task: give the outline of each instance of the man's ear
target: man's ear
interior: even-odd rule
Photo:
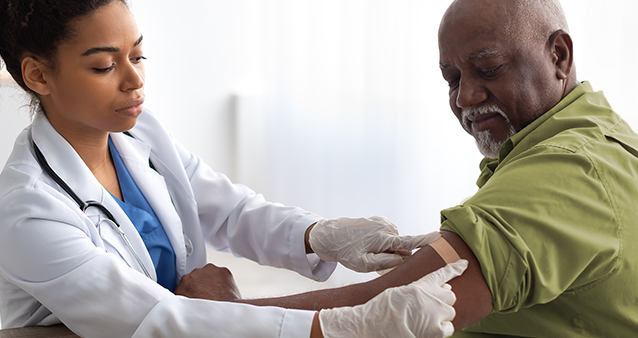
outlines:
[[[48,95],[51,91],[50,85],[46,79],[47,78],[46,73],[47,69],[44,63],[41,62],[35,58],[30,56],[26,56],[22,61],[21,67],[23,79],[26,86],[36,93],[40,95]]]
[[[552,55],[552,59],[556,69],[556,75],[558,79],[567,79],[571,74],[573,70],[573,43],[569,34],[563,30],[558,30],[550,36],[548,43],[548,48]]]

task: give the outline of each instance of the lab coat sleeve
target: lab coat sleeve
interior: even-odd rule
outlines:
[[[209,301],[183,298],[179,296],[175,296],[166,299],[157,304],[132,337],[137,338],[153,337],[158,338],[191,337],[275,337],[287,338],[309,337],[314,314],[314,312],[270,307],[259,307],[241,304],[218,302],[214,308],[210,307]],[[189,315],[175,316],[176,313]]]
[[[292,207],[266,201],[263,196],[242,185],[234,184],[223,174],[215,172],[200,159],[188,152],[179,144],[175,143],[190,181],[197,206],[203,234],[208,246],[220,251],[230,251],[235,255],[247,258],[262,264],[293,270],[307,277],[317,280],[326,280],[334,270],[336,263],[322,261],[314,254],[306,255],[304,238],[306,229],[321,218],[298,207]]]
[[[93,224],[78,211],[75,205],[49,185],[36,180],[32,185],[11,191],[0,198],[0,271],[6,280],[24,290],[36,300],[32,303],[33,311],[44,306],[78,335],[88,337],[147,337],[154,336],[177,337],[210,337],[213,332],[216,337],[264,337],[309,336],[313,312],[295,311],[238,304],[189,299],[176,296],[142,274],[130,268],[114,254],[108,253],[94,244],[91,238]],[[46,323],[46,318],[33,318],[32,312],[11,319],[10,326],[35,325]],[[6,171],[4,178],[10,180],[13,173]],[[11,307],[2,308],[10,311]]]

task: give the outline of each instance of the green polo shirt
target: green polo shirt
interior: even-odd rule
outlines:
[[[484,277],[493,295],[493,312],[485,318],[457,333],[452,337],[638,337],[638,137],[625,122],[614,112],[601,92],[594,92],[588,82],[583,82],[551,110],[506,141],[501,147],[498,159],[483,159],[478,192],[460,206],[441,211],[442,229],[451,230],[462,237],[479,260]]]

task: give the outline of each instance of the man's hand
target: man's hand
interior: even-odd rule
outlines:
[[[195,269],[188,274],[184,275],[175,290],[175,294],[185,296],[191,298],[197,298],[221,301],[233,301],[241,299],[239,290],[235,283],[232,273],[227,268],[219,267],[209,263],[202,268]]]
[[[462,274],[469,264],[466,260],[460,260],[444,267],[408,285],[387,289],[365,304],[352,307],[337,308],[320,311],[318,316],[323,337],[330,338],[360,337],[435,338],[447,337],[455,332],[452,322],[456,312],[452,306],[457,300],[447,281]]]
[[[401,263],[406,258],[410,256],[412,250],[426,245],[441,237],[438,232],[416,236],[399,236],[397,227],[388,219],[384,217],[375,216],[368,218],[341,218],[328,220],[324,219],[319,221],[312,226],[307,233],[307,242],[312,252],[316,253],[322,260],[338,262],[350,269],[360,272],[374,271],[391,268]]]

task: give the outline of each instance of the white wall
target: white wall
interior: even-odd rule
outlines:
[[[0,74],[0,163],[3,167],[12,149],[15,138],[20,131],[30,123],[28,103],[29,104],[28,98],[24,95],[22,90],[11,80],[8,73],[3,70]]]
[[[268,199],[303,207],[326,217],[384,215],[393,219],[403,233],[420,233],[438,229],[439,209],[451,206],[474,192],[479,158],[472,139],[463,132],[447,106],[447,88],[439,73],[436,34],[439,20],[447,5],[447,1],[389,0],[230,0],[132,0],[132,8],[144,37],[147,72],[147,106],[158,114],[177,139],[217,170],[263,193]],[[580,80],[591,80],[594,88],[604,90],[613,107],[636,128],[638,120],[633,104],[633,83],[638,76],[633,60],[638,51],[636,46],[638,2],[630,0],[563,0],[575,46],[575,55]],[[281,294],[299,290],[295,277],[241,263],[224,254],[210,258],[232,268],[245,295]],[[28,121],[27,111],[18,111],[11,86],[3,82],[0,93],[0,162],[6,159],[13,138]],[[355,275],[340,271],[329,286],[369,278],[373,275]],[[311,282],[303,288],[319,287]]]

